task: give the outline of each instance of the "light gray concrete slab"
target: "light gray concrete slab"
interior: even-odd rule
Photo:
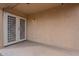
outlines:
[[[0,49],[0,53],[5,56],[72,56],[72,55],[76,56],[74,55],[78,56],[79,55],[79,51],[70,51],[69,49],[69,51],[65,49],[61,48],[57,47],[59,48],[55,47],[53,47],[52,45],[52,47],[41,44],[29,41],[26,41],[22,42],[12,45],[6,47],[2,49]]]

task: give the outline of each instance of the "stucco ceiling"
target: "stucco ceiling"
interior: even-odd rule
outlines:
[[[36,4],[31,3],[33,4],[20,4],[13,8],[13,9],[18,11],[21,12],[29,14],[30,13],[34,13],[38,12],[49,9],[50,8],[52,8],[59,5],[60,4],[56,4],[50,3],[47,4],[43,3],[45,4],[39,3],[41,4],[37,3],[39,4],[36,3]]]
[[[60,5],[60,3],[28,3],[20,4],[22,3],[18,4],[12,3],[13,4],[8,3],[10,4],[6,3],[8,4],[5,3],[1,4],[0,2],[0,8],[4,8],[5,9],[17,11],[21,13],[28,14],[35,13],[49,9]]]
[[[17,4],[14,3],[10,4],[12,3],[0,3],[0,8],[4,8],[11,7]]]

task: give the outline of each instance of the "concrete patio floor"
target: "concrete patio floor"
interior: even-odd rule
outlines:
[[[13,45],[8,46],[4,48],[0,49],[0,53],[4,56],[73,56],[71,55],[76,56],[74,55],[78,56],[77,55],[79,56],[79,51],[75,51],[71,50],[73,51],[64,49],[63,48],[55,47],[51,46],[53,47],[49,46],[43,44],[37,43],[30,41],[23,41],[25,42],[21,42]]]

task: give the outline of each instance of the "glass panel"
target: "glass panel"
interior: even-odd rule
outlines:
[[[16,41],[16,17],[10,16],[8,16],[8,42],[11,42]]]
[[[20,20],[20,39],[25,39],[25,20],[21,19]]]

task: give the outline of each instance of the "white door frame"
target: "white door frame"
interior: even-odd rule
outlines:
[[[16,20],[18,20],[19,28],[17,28],[17,31],[19,31],[18,34],[19,32],[18,37],[18,41],[23,41],[26,40],[26,22],[26,18],[21,17],[17,16],[18,19]],[[25,20],[25,39],[22,39],[20,40],[20,19],[21,19]]]
[[[20,41],[26,40],[26,18],[21,17],[11,14],[7,12],[4,12],[3,23],[3,40],[4,38],[3,43],[4,41],[3,45],[6,46]],[[7,23],[8,19],[7,21],[8,16],[7,18],[8,15],[15,17],[16,17],[16,36],[16,41],[10,42],[8,44],[8,21]],[[21,40],[17,37],[21,37],[19,36],[17,36],[18,23],[17,23],[19,20],[17,19],[21,19],[20,18],[25,20],[25,39]]]

